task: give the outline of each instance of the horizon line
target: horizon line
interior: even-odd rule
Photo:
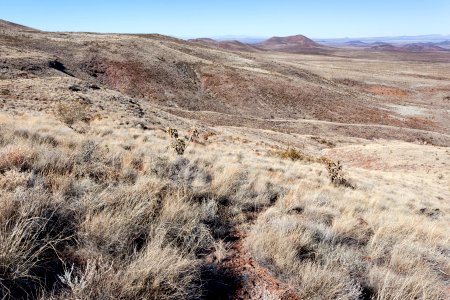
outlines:
[[[197,36],[190,35],[188,36],[184,35],[168,34],[153,32],[120,32],[98,31],[82,31],[60,30],[44,30],[16,22],[0,18],[0,21],[3,21],[45,32],[62,33],[82,33],[105,34],[120,34],[129,35],[150,34],[161,35],[184,40],[204,38],[208,38],[216,40],[237,39],[266,39],[274,37],[286,37],[300,35],[307,37],[314,40],[325,40],[364,39],[395,38],[406,38],[429,37],[435,36],[440,37],[450,38],[450,33],[444,34],[431,33],[429,34],[405,35],[389,35],[367,36],[363,36],[351,37],[347,36],[337,37],[313,37],[301,33],[285,35],[260,35],[238,34],[228,34]]]

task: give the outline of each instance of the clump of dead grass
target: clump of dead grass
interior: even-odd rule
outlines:
[[[292,161],[302,161],[312,163],[320,163],[326,166],[329,176],[331,183],[337,186],[341,186],[349,188],[355,188],[344,175],[343,167],[340,161],[336,162],[326,157],[320,156],[315,156],[309,155],[297,149],[289,146],[287,150],[280,151],[275,153],[276,155],[282,159],[288,159]]]
[[[57,105],[55,113],[58,119],[64,123],[71,127],[78,122],[83,122],[88,123],[93,117],[90,111],[89,104],[84,101],[78,100],[77,101],[67,102],[67,103],[62,101]]]
[[[282,159],[289,159],[293,161],[304,161],[311,162],[315,160],[312,156],[308,155],[301,151],[293,147],[288,147],[287,149],[282,151],[276,152],[276,155]]]

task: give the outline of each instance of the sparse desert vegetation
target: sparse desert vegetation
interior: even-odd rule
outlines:
[[[0,257],[0,299],[403,299],[449,299],[450,293],[450,153],[448,83],[450,79],[448,53],[381,53],[356,50],[328,49],[320,55],[262,51],[242,52],[156,35],[130,35],[40,32],[0,22]],[[232,49],[248,49],[235,42]]]
[[[354,299],[358,298],[401,299],[445,299],[450,269],[448,220],[449,202],[420,191],[412,191],[427,202],[427,207],[422,210],[400,195],[400,183],[394,185],[389,177],[377,173],[371,178],[356,178],[358,189],[335,186],[329,180],[325,165],[317,162],[285,161],[268,153],[256,157],[245,145],[224,151],[220,142],[211,142],[207,145],[192,144],[183,156],[166,151],[168,140],[165,134],[133,128],[112,128],[108,123],[94,122],[86,133],[78,133],[56,120],[46,121],[39,117],[1,115],[0,186],[3,198],[0,215],[2,297],[11,298],[23,297],[65,299],[104,299],[121,298],[184,299],[206,297],[216,288],[225,296],[233,291],[228,280],[239,286],[239,277],[226,267],[227,250],[238,232],[249,232],[243,243],[258,263],[297,292],[300,298],[315,299]],[[398,195],[389,195],[394,188]],[[443,197],[449,196],[443,188]]]

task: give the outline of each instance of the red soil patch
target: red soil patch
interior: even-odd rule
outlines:
[[[366,91],[375,95],[378,95],[388,97],[392,97],[403,98],[411,95],[411,92],[401,89],[393,87],[390,87],[382,85],[368,85],[366,89]]]
[[[358,150],[352,150],[341,152],[338,150],[331,150],[326,154],[334,159],[338,159],[351,166],[365,169],[376,170],[385,170],[383,171],[389,170],[390,166],[385,162],[378,157],[374,155],[366,154]]]
[[[436,123],[430,120],[422,118],[416,117],[411,117],[406,120],[405,119],[405,123],[406,127],[417,129],[424,129],[428,130],[433,129],[437,129],[438,127]]]
[[[360,89],[361,90],[375,95],[387,97],[402,98],[407,97],[412,95],[412,92],[402,89],[379,84],[370,84],[360,81],[353,80],[346,78],[344,79],[335,79],[335,82],[351,87]]]

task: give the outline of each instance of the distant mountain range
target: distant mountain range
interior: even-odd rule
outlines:
[[[352,41],[346,42],[342,45],[337,46],[353,47],[370,49],[374,50],[391,51],[401,51],[418,52],[422,52],[445,51],[450,50],[450,41],[447,41],[436,43],[429,42],[425,43],[394,44],[383,42],[366,43],[358,40],[359,41]]]
[[[350,38],[322,39],[314,39],[316,42],[330,46],[343,45],[357,41],[358,42],[370,43],[381,42],[395,44],[400,44],[423,43],[438,43],[448,41],[450,41],[450,35],[419,35],[417,36],[408,36],[386,37],[372,37]]]
[[[440,51],[450,51],[450,35],[433,35],[411,36],[389,37],[350,39],[346,38],[340,39],[328,39],[314,40],[302,35],[294,35],[292,36],[280,37],[276,36],[267,39],[255,38],[244,36],[239,36],[234,39],[226,40],[218,39],[204,38],[190,39],[189,41],[206,45],[234,51],[254,52],[269,51],[273,51],[293,53],[326,53],[334,50],[337,48],[354,48],[377,51],[431,52]],[[4,20],[0,20],[0,31],[8,31],[12,30],[27,31],[38,31],[32,28],[10,22]]]
[[[374,38],[367,38],[355,40],[340,39],[330,40],[313,40],[303,35],[296,35],[284,37],[272,37],[265,40],[250,43],[239,40],[216,40],[209,38],[190,39],[189,41],[217,47],[229,50],[253,52],[262,51],[273,51],[295,53],[325,53],[337,48],[354,48],[377,51],[431,52],[440,51],[450,51],[450,35],[447,40],[443,39],[447,36],[439,36],[433,35],[427,36],[407,37],[385,38],[379,38],[379,41]],[[421,39],[427,40],[434,39],[434,42],[426,41],[416,41]],[[396,42],[398,40],[402,40],[402,43]]]
[[[248,44],[235,40],[230,40],[220,41],[208,38],[199,38],[197,39],[191,39],[188,41],[207,45],[214,46],[225,49],[230,50],[236,51],[255,52],[260,51],[262,50],[256,47],[252,44]]]
[[[389,36],[373,37],[345,38],[311,38],[316,42],[321,44],[333,46],[334,45],[344,44],[349,42],[356,41],[367,43],[381,42],[397,44],[420,43],[425,43],[429,42],[436,43],[450,41],[450,35],[442,35],[433,34],[429,35],[403,36],[387,37]],[[235,40],[247,44],[257,44],[262,42],[268,39],[270,37],[253,36],[231,35],[226,36],[221,36],[213,37],[211,38],[217,41],[224,41]]]
[[[296,36],[278,37],[272,37],[266,40],[256,43],[245,43],[236,40],[226,41],[218,41],[213,39],[207,38],[191,39],[190,41],[218,47],[229,50],[246,51],[254,52],[259,51],[274,51],[294,53],[316,53],[326,51],[330,48],[328,46],[321,45],[310,39],[302,35],[294,35]]]

